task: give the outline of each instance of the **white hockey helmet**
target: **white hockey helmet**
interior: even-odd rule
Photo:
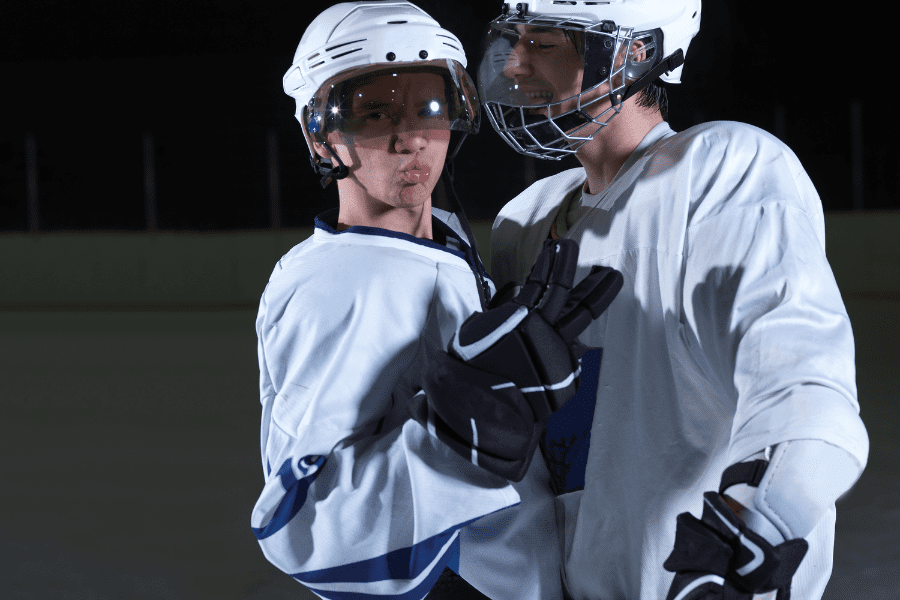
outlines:
[[[405,0],[370,0],[341,3],[330,7],[317,16],[305,31],[294,56],[293,63],[283,78],[284,91],[296,100],[296,117],[304,129],[308,145],[311,138],[322,141],[323,134],[343,126],[342,111],[348,94],[360,84],[380,75],[421,70],[440,74],[444,80],[447,106],[446,122],[451,130],[473,133],[478,131],[480,120],[480,107],[475,86],[465,70],[466,58],[462,45],[456,36],[444,29],[422,9]],[[311,158],[316,161],[316,154],[310,145]]]
[[[667,83],[680,83],[683,62],[690,42],[699,30],[701,0],[532,0],[504,4],[501,16],[491,21],[483,40],[478,76],[479,92],[492,125],[510,145],[520,153],[546,159],[558,160],[574,152],[601,130],[620,109],[622,102],[658,78]],[[506,69],[517,60],[520,41],[541,47],[539,41],[526,39],[529,30],[562,34],[576,47],[581,80],[580,88],[562,97],[535,84],[519,86]],[[616,58],[635,41],[643,42],[643,59],[639,62],[628,55],[621,66],[615,67]],[[593,117],[583,109],[608,97],[612,99],[612,107]],[[581,97],[607,83],[609,94]],[[567,72],[561,64],[556,72]]]

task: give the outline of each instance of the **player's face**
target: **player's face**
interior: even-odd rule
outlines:
[[[503,69],[503,74],[512,81],[517,105],[542,105],[558,102],[576,96],[581,90],[584,62],[571,39],[560,29],[554,28],[521,25],[516,28],[520,35],[507,59]],[[572,109],[566,106],[554,109],[555,114]]]
[[[352,91],[347,100],[347,115],[343,131],[330,132],[329,140],[350,172],[348,179],[364,191],[369,201],[384,204],[385,208],[418,206],[429,200],[443,168],[450,138],[444,79],[435,73],[400,72],[396,74],[377,74]]]
[[[519,37],[504,65],[503,75],[512,82],[511,103],[521,106],[535,106],[541,108],[525,109],[532,114],[553,117],[577,109],[582,88],[584,73],[584,60],[572,37],[559,28],[517,25]],[[580,99],[582,110],[592,117],[596,117],[611,107],[612,103],[608,97],[610,86],[608,81],[581,95]],[[616,58],[615,73],[623,63],[625,56],[623,48]],[[579,135],[591,135],[591,130],[580,130]],[[620,79],[613,82],[619,85],[624,82]]]

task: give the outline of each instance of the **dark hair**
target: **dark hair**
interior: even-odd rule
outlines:
[[[642,107],[651,108],[657,108],[659,111],[663,120],[667,122],[668,116],[668,105],[667,92],[664,83],[659,79],[650,83],[639,92],[637,105]]]

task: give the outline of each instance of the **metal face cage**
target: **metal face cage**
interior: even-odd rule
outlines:
[[[479,92],[491,124],[510,146],[522,154],[544,159],[559,160],[575,152],[605,126],[619,112],[627,84],[649,71],[656,62],[661,41],[659,31],[635,32],[630,28],[617,26],[613,21],[590,22],[583,19],[509,14],[495,19],[488,27],[483,39],[477,79]],[[643,42],[644,61],[635,60],[637,52],[633,51],[616,67],[616,57],[638,40]],[[611,105],[600,111],[600,106],[607,97]],[[606,83],[608,90],[597,91]]]

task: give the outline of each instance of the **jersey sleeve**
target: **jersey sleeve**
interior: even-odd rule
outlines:
[[[416,267],[372,272],[380,260],[360,261],[358,255],[313,276],[294,264],[291,272],[274,274],[261,302],[257,325],[262,413],[261,442],[266,484],[252,512],[251,526],[267,559],[323,598],[423,598],[441,573],[459,537],[459,530],[478,518],[516,504],[520,498],[509,483],[463,460],[406,415],[404,373],[415,370],[422,332],[435,313],[431,304],[435,286],[416,281]],[[364,264],[365,272],[353,273],[348,264]]]
[[[728,463],[737,462],[767,446],[795,439],[820,439],[845,449],[864,467],[867,459],[868,438],[861,420],[855,382],[854,341],[850,322],[825,254],[821,205],[811,183],[792,154],[750,163],[741,169],[719,169],[715,183],[697,182],[698,187],[718,185],[716,192],[732,199],[690,225],[687,233],[682,302],[685,317],[704,357],[723,389],[737,400]]]

